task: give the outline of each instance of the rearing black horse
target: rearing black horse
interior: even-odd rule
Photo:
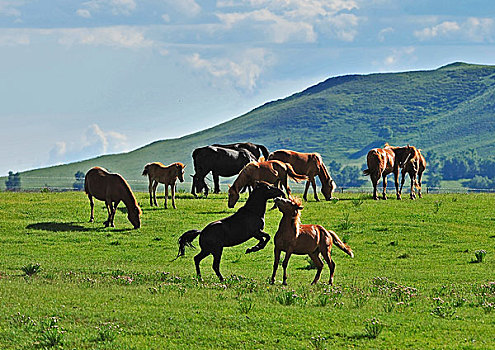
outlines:
[[[214,183],[214,193],[220,193],[219,176],[225,177],[229,177],[237,175],[245,165],[252,161],[256,161],[255,156],[250,152],[244,149],[235,150],[216,146],[205,146],[194,150],[192,154],[195,172],[193,176],[193,180],[191,193],[195,196],[204,190],[205,196],[208,196],[208,187],[204,179],[209,172],[212,172]]]
[[[201,278],[200,268],[199,264],[203,259],[211,254],[213,255],[213,269],[221,281],[223,281],[223,277],[220,272],[219,267],[223,248],[238,245],[246,241],[251,238],[255,238],[259,240],[258,244],[246,250],[246,254],[263,249],[266,245],[270,238],[268,234],[262,231],[264,227],[264,218],[267,200],[278,197],[285,197],[284,193],[279,189],[264,183],[258,183],[255,187],[244,206],[240,208],[237,212],[230,216],[208,224],[202,231],[198,230],[189,230],[179,237],[179,251],[178,256],[184,255],[185,251],[185,246],[191,246],[192,241],[199,235],[199,242],[201,249],[200,253],[194,257],[197,275]]]

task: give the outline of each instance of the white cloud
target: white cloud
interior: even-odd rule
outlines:
[[[136,8],[136,2],[133,0],[91,0],[86,2],[81,5],[85,8],[81,10],[84,10],[96,12],[109,12],[116,16],[120,15],[124,15],[129,16]]]
[[[481,18],[471,17],[466,19],[466,21],[461,23],[446,21],[432,27],[428,27],[414,32],[414,35],[419,39],[423,41],[437,39],[446,39],[453,38],[457,40],[462,39],[472,42],[493,42],[495,34],[495,20],[491,18]]]
[[[413,47],[407,47],[405,48],[397,49],[393,49],[391,54],[385,58],[383,63],[388,67],[396,65],[406,58],[407,59],[411,59],[411,58],[415,52],[415,48]]]
[[[170,6],[180,13],[188,17],[194,17],[200,14],[202,10],[201,6],[194,0],[164,0],[167,5]]]
[[[65,141],[57,141],[49,153],[49,163],[60,163],[84,159],[105,154],[127,151],[129,147],[126,135],[113,131],[104,132],[97,124],[92,124],[84,131],[79,140],[73,141],[69,143]]]
[[[12,46],[25,45],[29,45],[31,41],[29,36],[28,31],[23,30],[11,29],[0,29],[0,46]]]
[[[25,2],[21,0],[0,0],[0,16],[13,17],[19,17],[21,16],[21,12],[16,8],[23,6]]]
[[[91,12],[89,10],[85,9],[78,9],[76,12],[77,15],[84,18],[91,18]]]
[[[395,31],[392,27],[388,27],[381,30],[378,35],[378,39],[380,42],[384,42],[386,38],[387,35],[394,32]]]
[[[49,34],[54,34],[59,36],[58,43],[69,46],[77,44],[99,46],[106,46],[131,49],[152,47],[155,43],[151,40],[145,38],[144,31],[138,28],[123,26],[116,26],[112,27],[88,28],[69,28],[53,30],[49,30]]]
[[[187,59],[194,69],[207,73],[217,81],[230,84],[237,87],[245,90],[252,91],[256,86],[258,80],[265,67],[273,63],[270,54],[264,49],[257,48],[245,50],[236,57],[232,59],[223,58],[203,59],[198,53],[194,54]]]

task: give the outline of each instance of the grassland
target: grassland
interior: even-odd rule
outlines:
[[[221,268],[228,281],[219,283],[211,268],[211,257],[204,260],[202,266],[204,281],[195,279],[192,258],[197,251],[188,250],[185,257],[176,260],[178,235],[189,229],[203,227],[209,222],[230,214],[224,193],[205,199],[194,199],[187,194],[179,194],[177,210],[149,207],[146,193],[136,193],[143,209],[142,228],[135,231],[120,210],[116,215],[116,228],[102,228],[105,212],[103,202],[96,202],[96,223],[89,223],[89,205],[84,193],[0,193],[0,349],[60,348],[69,349],[335,349],[358,348],[389,349],[495,349],[495,229],[495,196],[488,194],[431,194],[418,201],[372,201],[368,195],[343,193],[337,202],[305,202],[302,223],[319,223],[336,231],[353,249],[356,255],[353,260],[336,248],[332,254],[337,264],[334,287],[327,286],[328,270],[326,266],[319,285],[310,286],[314,273],[305,257],[292,257],[289,266],[288,288],[281,285],[281,269],[275,285],[268,284],[273,258],[273,242],[262,251],[248,255],[243,252],[256,241],[224,250]],[[274,236],[281,214],[277,211],[268,211],[265,231]],[[474,263],[477,250],[487,251],[482,262]]]

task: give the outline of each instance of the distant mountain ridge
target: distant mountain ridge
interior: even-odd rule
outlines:
[[[333,161],[361,166],[368,150],[387,142],[394,145],[412,144],[426,151],[433,151],[443,155],[474,149],[480,154],[495,157],[495,66],[478,65],[456,62],[434,70],[362,75],[348,75],[331,78],[284,99],[269,102],[243,115],[208,129],[181,138],[157,141],[128,153],[109,155],[69,164],[23,172],[21,178],[38,178],[32,185],[62,187],[71,187],[76,171],[86,172],[90,167],[98,165],[120,173],[129,180],[142,181],[141,172],[146,162],[159,161],[167,164],[179,160],[188,165],[188,174],[193,172],[191,154],[194,148],[213,143],[227,143],[246,141],[264,144],[271,151],[284,148],[308,152],[320,152],[326,164]],[[23,187],[31,185],[23,180]]]

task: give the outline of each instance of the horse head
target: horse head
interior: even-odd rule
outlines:
[[[236,191],[233,186],[229,186],[228,189],[228,207],[230,208],[234,208],[237,201],[238,201],[239,197],[239,192]]]
[[[134,227],[134,229],[136,229],[140,228],[141,224],[140,216],[142,212],[139,206],[137,205],[134,206],[129,208],[128,211],[128,216],[127,214],[128,219],[132,224]]]
[[[276,187],[270,185],[265,182],[257,182],[255,187],[251,195],[252,197],[256,192],[256,194],[261,193],[262,195],[266,200],[275,198],[280,197],[281,197],[285,198],[285,194],[283,191]]]
[[[290,199],[280,198],[282,197],[278,197],[274,199],[275,205],[279,210],[281,212],[285,215],[290,215],[290,217],[296,217],[299,215],[299,211],[303,209],[300,199],[294,197],[290,197]]]
[[[184,164],[180,163],[176,163],[177,174],[178,178],[181,183],[184,182],[184,175],[185,171],[184,170],[186,166]]]
[[[408,144],[407,146],[403,147],[400,148],[400,151],[396,151],[396,155],[398,164],[400,168],[403,168],[406,163],[411,159],[415,157],[417,151],[415,147]]]
[[[333,198],[333,193],[337,187],[336,183],[331,177],[327,180],[329,181],[323,181],[322,184],[321,191],[327,201],[332,200]]]

